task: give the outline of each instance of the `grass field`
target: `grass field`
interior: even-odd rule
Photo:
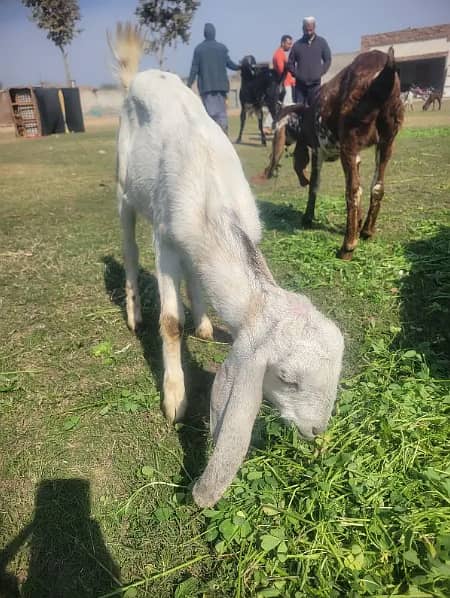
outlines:
[[[339,163],[325,165],[316,223],[311,231],[300,227],[306,192],[299,190],[289,160],[284,159],[278,179],[254,187],[265,228],[262,249],[280,285],[307,294],[323,312],[338,322],[346,337],[346,353],[338,405],[329,430],[312,444],[304,442],[265,405],[255,427],[251,450],[233,486],[214,509],[201,511],[192,504],[189,487],[205,466],[208,452],[208,396],[214,373],[228,352],[227,333],[216,319],[216,343],[195,340],[188,308],[183,355],[192,413],[184,426],[169,427],[160,411],[162,363],[153,257],[148,224],[140,223],[141,285],[146,331],[139,339],[130,334],[124,320],[124,277],[115,202],[115,131],[109,127],[93,127],[86,133],[23,141],[0,134],[0,588],[1,597],[70,598],[113,596],[195,597],[268,597],[450,596],[450,375],[450,103],[441,112],[409,114],[390,165],[376,239],[360,244],[351,263],[336,260],[335,252],[341,244],[345,217],[343,177]],[[256,144],[254,120],[244,145],[237,148],[249,178],[262,170],[269,151]],[[363,153],[363,186],[367,190],[373,164],[373,150]]]

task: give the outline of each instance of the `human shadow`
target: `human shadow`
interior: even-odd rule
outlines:
[[[180,442],[183,449],[183,465],[180,474],[182,484],[189,485],[204,470],[207,458],[207,421],[209,421],[209,397],[216,370],[201,367],[188,349],[185,336],[183,337],[182,348],[182,360],[188,403],[188,408],[181,427],[178,431]],[[139,289],[141,300],[143,324],[137,336],[141,344],[144,357],[156,382],[157,388],[162,397],[163,374],[162,345],[159,332],[159,323],[160,303],[156,277],[145,269],[139,268]],[[106,291],[111,299],[120,309],[126,324],[125,273],[123,266],[112,256],[104,256],[103,260],[104,264],[104,282]],[[186,309],[185,330],[193,330],[194,327],[190,311]],[[228,342],[230,338],[224,331],[215,328],[214,337]]]
[[[317,221],[313,221],[312,225],[306,228],[303,224],[303,212],[297,209],[291,204],[281,204],[275,203],[265,200],[257,200],[260,216],[264,224],[265,230],[277,230],[281,232],[292,233],[299,229],[310,230],[321,230],[337,234],[344,234],[345,231],[343,227],[332,225]]]
[[[99,526],[90,514],[90,488],[88,480],[78,479],[51,479],[40,482],[36,489],[34,510],[32,519],[0,553],[0,597],[7,598],[93,598],[120,588],[120,570],[107,549]],[[16,577],[6,572],[6,568],[24,544],[29,544],[30,556],[27,576],[21,587]]]
[[[395,343],[403,347],[411,347],[425,356],[432,375],[436,377],[448,377],[450,369],[450,227],[442,226],[435,235],[425,239],[412,241],[406,247],[406,255],[411,265],[408,275],[399,280],[399,291],[401,299],[401,312],[402,330]]]

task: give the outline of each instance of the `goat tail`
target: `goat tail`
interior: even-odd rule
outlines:
[[[368,94],[372,101],[381,106],[385,103],[391,94],[394,87],[397,72],[393,46],[391,46],[388,51],[385,65],[381,70],[374,78],[369,85]]]
[[[124,23],[118,22],[114,36],[107,32],[107,41],[115,60],[115,64],[113,68],[121,83],[124,89],[128,90],[133,79],[138,71],[140,60],[146,48],[147,42],[145,37],[139,25],[134,25],[128,22]]]

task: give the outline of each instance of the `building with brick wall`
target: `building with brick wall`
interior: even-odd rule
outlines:
[[[433,87],[438,90],[442,90],[445,97],[450,97],[450,24],[443,24],[420,28],[409,28],[404,30],[361,36],[361,52],[375,49],[387,51],[389,47],[393,46],[402,84],[402,89],[408,89],[413,83],[422,87]]]

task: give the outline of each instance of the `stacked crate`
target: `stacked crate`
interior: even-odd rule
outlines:
[[[10,88],[9,91],[11,103],[12,116],[15,124],[17,136],[28,137],[37,137],[41,135],[41,125],[38,107],[36,101],[32,88],[28,87],[22,88]]]

